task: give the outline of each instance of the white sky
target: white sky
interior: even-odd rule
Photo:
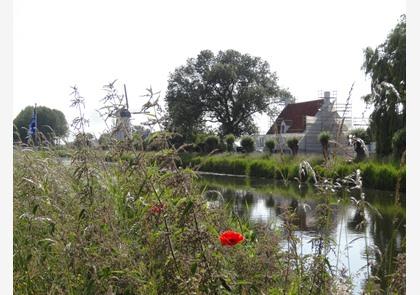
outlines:
[[[364,0],[342,1],[333,0],[283,1],[218,1],[137,1],[75,0],[69,1],[47,0],[14,0],[13,37],[13,81],[14,85],[13,118],[25,107],[35,103],[63,111],[69,123],[77,114],[70,107],[70,86],[77,84],[81,93],[86,99],[86,114],[91,122],[89,131],[99,134],[106,127],[95,111],[100,107],[99,100],[104,96],[103,85],[118,78],[122,90],[122,83],[126,83],[131,111],[138,109],[145,101],[140,97],[150,85],[164,94],[169,73],[184,63],[188,57],[196,57],[200,50],[209,49],[215,53],[219,50],[233,49],[266,59],[279,77],[279,85],[289,89],[298,101],[316,99],[319,90],[336,90],[340,101],[345,101],[352,82],[356,82],[353,94],[353,115],[360,116],[365,106],[359,97],[369,92],[369,83],[361,69],[363,61],[363,49],[368,46],[375,47],[384,41],[387,35],[406,11],[406,1],[386,0]],[[269,122],[265,117],[257,119],[257,124],[265,134]]]

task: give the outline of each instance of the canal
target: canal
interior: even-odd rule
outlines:
[[[395,192],[362,189],[366,200],[369,204],[363,211],[357,210],[356,202],[360,199],[360,192],[339,191],[329,198],[332,209],[332,221],[328,231],[329,238],[333,241],[332,251],[329,251],[327,256],[333,272],[337,271],[345,274],[350,277],[354,287],[353,293],[359,295],[368,274],[377,276],[382,287],[385,287],[385,281],[388,275],[394,271],[394,260],[397,254],[405,248],[405,204],[395,205]],[[301,256],[314,252],[312,240],[319,236],[320,229],[317,223],[316,208],[318,204],[325,201],[326,196],[319,193],[313,185],[290,183],[286,186],[283,182],[271,180],[212,174],[200,174],[200,184],[207,190],[206,197],[210,205],[218,205],[222,204],[241,218],[252,223],[260,223],[274,227],[282,227],[285,221],[283,212],[291,208],[296,212],[297,217],[294,223],[295,227],[294,233],[298,240],[297,248]],[[285,239],[279,246],[287,251],[287,243]],[[361,214],[364,214],[366,223],[361,225]],[[405,195],[401,195],[401,199],[405,201]]]

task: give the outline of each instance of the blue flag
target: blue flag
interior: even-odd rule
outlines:
[[[35,134],[35,133],[37,129],[37,121],[36,104],[34,108],[32,118],[29,125],[28,132],[28,138]]]

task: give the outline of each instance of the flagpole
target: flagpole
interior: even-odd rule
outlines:
[[[37,145],[37,131],[38,127],[37,122],[37,114],[36,107],[37,109],[37,105],[35,102],[34,113],[35,128],[34,135],[34,143],[36,147]]]

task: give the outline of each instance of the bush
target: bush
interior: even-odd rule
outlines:
[[[295,137],[287,139],[287,145],[291,150],[293,155],[297,155],[299,147],[298,145],[299,139]]]
[[[253,138],[248,136],[246,136],[242,138],[240,143],[246,153],[250,153],[254,151],[255,151],[255,146]]]
[[[104,133],[100,135],[98,142],[100,146],[103,150],[107,150],[112,142],[112,137],[110,133]]]
[[[324,146],[328,145],[329,141],[331,137],[330,133],[327,131],[323,131],[319,134],[318,138],[321,144]]]
[[[393,135],[392,142],[392,148],[394,156],[398,158],[396,159],[401,159],[402,155],[406,148],[406,132],[405,128],[399,130]]]
[[[221,153],[226,152],[227,148],[227,145],[222,141],[224,140],[220,140],[219,144],[218,144],[217,148]]]
[[[229,152],[233,152],[233,146],[235,139],[234,135],[233,134],[229,134],[227,135],[226,135],[225,139],[227,147],[227,151]]]
[[[219,139],[218,137],[213,135],[209,135],[205,140],[204,142],[205,152],[208,153],[209,153],[218,148],[219,143]]]
[[[173,132],[162,131],[158,131],[151,134],[145,139],[144,144],[146,146],[146,150],[153,151],[157,151],[171,147],[179,148],[184,142],[183,137],[181,134]]]
[[[329,132],[327,131],[323,131],[319,134],[318,138],[322,146],[324,158],[326,161],[329,157],[328,152],[329,139],[330,141],[331,136]]]
[[[268,150],[270,154],[273,153],[274,147],[275,149],[275,144],[274,140],[268,140],[265,142],[265,146],[267,150]]]

